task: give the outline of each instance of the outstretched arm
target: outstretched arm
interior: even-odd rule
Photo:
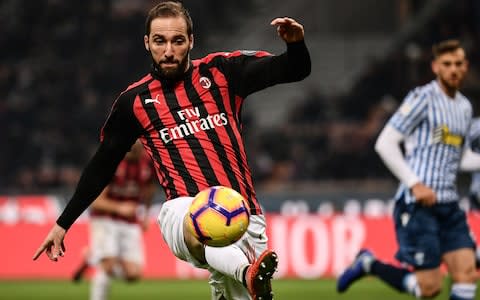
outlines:
[[[35,260],[45,251],[48,257],[53,261],[57,261],[59,256],[63,256],[65,249],[63,242],[66,232],[74,222],[98,196],[110,181],[118,165],[139,135],[140,130],[132,110],[132,101],[136,98],[127,92],[119,97],[112,108],[112,110],[102,130],[102,134],[103,138],[96,152],[85,168],[80,179],[74,194],[51,230],[43,242],[34,254],[33,259]]]
[[[103,141],[95,154],[92,158],[83,172],[74,194],[55,224],[41,245],[34,254],[33,259],[35,260],[45,251],[50,260],[57,261],[59,256],[63,256],[64,249],[63,240],[66,232],[74,222],[98,196],[108,183],[112,177],[118,164],[127,151],[122,151],[120,147],[116,148],[113,144],[108,141]]]

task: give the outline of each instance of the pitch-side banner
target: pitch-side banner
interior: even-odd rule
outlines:
[[[395,262],[393,258],[396,248],[392,219],[388,216],[375,217],[335,215],[329,217],[313,214],[293,216],[284,216],[277,214],[267,214],[269,246],[278,253],[280,261],[276,277],[307,278],[333,277],[346,267],[361,247],[368,247],[380,258],[386,261]],[[0,235],[2,242],[0,249],[0,279],[55,278],[70,278],[76,267],[80,264],[89,241],[88,218],[83,217],[71,227],[65,239],[66,255],[57,262],[50,262],[44,254],[36,261],[32,261],[32,256],[50,229],[55,219],[57,209],[55,202],[45,196],[42,200],[25,199],[16,203],[15,212],[7,199],[0,197]],[[154,219],[152,219],[151,225],[144,235],[146,264],[144,274],[148,278],[202,278],[208,275],[206,271],[193,268],[173,256],[163,241]],[[469,222],[474,233],[480,237],[480,214],[469,214]]]

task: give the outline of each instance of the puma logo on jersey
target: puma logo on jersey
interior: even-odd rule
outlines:
[[[158,101],[159,94],[156,94],[158,95],[154,98],[156,99],[146,98],[145,100],[145,104],[154,103],[161,104],[159,100]]]

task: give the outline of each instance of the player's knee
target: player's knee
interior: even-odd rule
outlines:
[[[442,286],[442,282],[441,280],[431,279],[420,284],[421,296],[423,298],[433,298],[437,296],[441,291]]]
[[[103,260],[100,265],[100,266],[107,275],[111,276],[111,277],[115,275],[115,265],[113,261],[111,260]]]
[[[441,293],[441,288],[439,287],[429,287],[424,290],[422,290],[422,296],[420,297],[427,299],[434,298]]]

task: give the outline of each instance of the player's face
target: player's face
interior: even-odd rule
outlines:
[[[458,90],[467,72],[468,68],[468,62],[465,57],[465,53],[463,49],[457,49],[457,50],[443,54],[437,57],[432,63],[432,69],[435,74],[442,85],[448,90]]]
[[[151,23],[151,31],[149,36],[144,37],[145,48],[150,51],[154,62],[158,65],[161,76],[171,79],[175,79],[180,77],[185,73],[189,66],[189,55],[190,51],[193,46],[193,35],[188,36],[186,20],[181,17],[169,17],[165,18],[156,18]]]

